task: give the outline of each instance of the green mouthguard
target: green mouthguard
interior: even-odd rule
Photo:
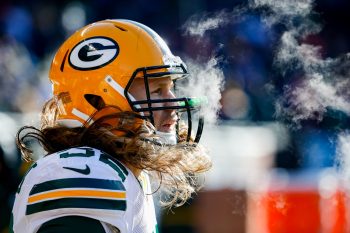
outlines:
[[[200,106],[206,104],[208,104],[208,99],[205,97],[193,97],[195,98],[190,98],[188,99],[188,103],[190,107],[195,107]],[[186,106],[186,102],[185,101],[181,101],[180,103],[179,101],[179,106]]]

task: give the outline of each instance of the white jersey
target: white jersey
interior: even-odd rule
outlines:
[[[99,220],[107,232],[112,232],[110,228],[118,228],[121,233],[158,233],[152,195],[148,175],[143,171],[138,180],[128,168],[105,153],[99,150],[87,147],[69,149],[49,155],[39,160],[33,165],[24,178],[18,189],[13,209],[13,229],[15,233],[36,233],[41,225],[55,218],[66,216],[83,216]]]

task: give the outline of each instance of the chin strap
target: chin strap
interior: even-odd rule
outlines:
[[[197,132],[196,135],[194,142],[197,143],[198,143],[201,137],[203,131],[204,123],[204,117],[201,116],[199,119]]]
[[[159,139],[162,143],[170,145],[175,145],[177,144],[177,140],[176,133],[175,131],[171,132],[166,132],[156,131],[156,135],[159,136]]]

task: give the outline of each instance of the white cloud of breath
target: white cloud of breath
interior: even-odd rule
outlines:
[[[211,58],[208,62],[204,63],[200,63],[196,61],[190,59],[186,59],[186,63],[188,67],[191,76],[188,81],[185,85],[177,86],[180,92],[179,96],[185,95],[191,97],[197,97],[204,96],[208,99],[208,103],[202,106],[201,112],[205,117],[206,123],[213,124],[217,121],[217,114],[221,107],[220,102],[221,96],[221,92],[223,88],[224,82],[224,75],[222,71],[218,66],[218,60],[215,58]]]
[[[291,69],[297,69],[302,68],[307,74],[311,74],[315,72],[315,69],[325,67],[327,61],[322,59],[320,53],[320,47],[307,44],[299,44],[298,42],[299,32],[295,30],[285,32],[282,36],[279,49],[276,54],[275,59],[275,64],[284,70]]]
[[[266,26],[271,28],[277,24],[284,25],[284,31],[281,35],[275,54],[274,61],[274,67],[279,70],[282,75],[290,74],[297,71],[299,75],[299,80],[283,86],[283,92],[276,102],[276,116],[280,118],[287,118],[297,125],[303,120],[311,119],[322,120],[324,115],[329,108],[341,111],[350,116],[350,82],[348,78],[350,67],[349,55],[336,58],[323,58],[321,52],[322,48],[305,42],[306,37],[316,34],[321,30],[321,26],[311,17],[316,14],[313,11],[314,0],[249,0],[246,6],[237,7],[231,11],[222,11],[193,16],[184,24],[183,29],[187,35],[196,36],[202,38],[206,31],[218,29],[222,26],[232,23],[236,23],[243,19],[247,16],[249,12],[259,12],[260,18]],[[201,65],[200,69],[194,68],[192,74],[198,72],[202,75],[209,75],[211,79],[216,75],[220,76],[216,67],[214,73],[203,73],[202,70],[207,70],[213,60],[209,61],[208,65]],[[345,72],[339,72],[340,65]],[[192,62],[188,65],[191,69]]]
[[[329,106],[336,110],[339,110],[349,115],[350,113],[350,103],[344,95],[337,90],[341,89],[344,85],[348,86],[350,85],[350,81],[338,81],[335,79],[330,83],[325,81],[324,77],[320,74],[315,73],[313,76],[308,77],[301,82],[298,86],[292,88],[288,86],[285,87],[284,96],[282,96],[280,101],[276,104],[277,110],[277,114],[291,119],[293,122],[298,123],[303,120],[312,119],[320,121]],[[284,102],[288,105],[283,106]]]
[[[350,116],[350,54],[341,55],[335,58],[324,58],[322,55],[322,47],[305,42],[305,39],[312,35],[319,33],[322,26],[313,20],[313,0],[251,0],[251,6],[269,8],[269,11],[262,17],[267,26],[272,26],[277,23],[285,26],[285,30],[282,34],[275,54],[274,61],[275,68],[279,70],[284,78],[291,78],[286,76],[292,74],[295,79],[290,80],[290,84],[284,85],[282,94],[276,102],[276,115],[281,118],[290,120],[293,124],[299,127],[302,121],[311,119],[321,121],[327,113],[335,110]],[[350,184],[350,131],[343,131],[338,134],[337,143],[337,156],[340,167],[342,173],[341,177],[345,180],[347,184]]]
[[[182,83],[178,88],[180,93],[179,96],[183,95],[196,97],[205,96],[208,100],[207,104],[203,105],[200,114],[204,115],[206,123],[212,124],[216,123],[219,111],[221,107],[220,101],[221,97],[221,92],[224,86],[224,75],[218,63],[220,59],[216,58],[214,53],[211,57],[204,59],[199,57],[195,60],[189,58],[185,59],[190,73],[191,77],[186,84]],[[194,36],[198,39],[197,43],[205,42],[204,35],[207,31],[217,29],[231,22],[241,14],[241,10],[237,8],[231,12],[224,10],[212,13],[206,13],[194,15],[187,20],[182,27],[185,35]]]
[[[227,24],[229,21],[227,17],[224,17],[228,14],[224,11],[220,11],[222,12],[219,12],[215,15],[211,17],[208,17],[208,14],[200,15],[202,16],[196,15],[191,17],[184,25],[185,34],[193,35],[202,37],[207,30],[212,30],[218,28],[219,26]]]
[[[313,10],[314,0],[248,0],[248,5],[234,8],[231,12],[221,11],[211,14],[207,13],[191,17],[183,26],[185,34],[202,39],[207,31],[218,29],[223,26],[239,22],[245,18],[249,13],[259,14],[259,19],[270,29],[281,35],[276,47],[274,57],[274,68],[279,71],[283,79],[279,83],[283,85],[275,88],[282,88],[281,95],[276,98],[276,117],[286,119],[298,127],[302,121],[311,119],[321,121],[327,113],[331,113],[335,110],[350,116],[350,53],[333,58],[325,58],[322,54],[322,47],[307,42],[310,35],[314,35],[320,32],[323,27],[316,21],[314,16],[318,16]],[[207,96],[209,103],[202,109],[208,123],[215,123],[220,106],[219,102],[224,79],[223,73],[217,65],[218,61],[212,57],[207,63],[199,63],[193,60],[187,61],[193,79],[180,91],[189,96]],[[350,183],[350,131],[338,134],[337,147],[338,160],[345,178]]]
[[[225,10],[218,11],[213,13],[207,13],[197,14],[192,16],[186,21],[182,27],[186,35],[203,37],[206,31],[213,30],[217,29],[230,23],[235,22],[241,20],[246,9],[237,7],[233,11],[229,12]]]
[[[306,37],[317,33],[321,30],[321,25],[312,20],[313,8],[313,0],[250,0],[250,7],[257,8],[261,8],[264,13],[262,17],[267,26],[272,26],[277,23],[285,25],[285,30],[282,34],[274,59],[274,65],[284,76],[288,71],[293,72],[298,71],[302,75],[302,79],[290,85],[285,85],[283,94],[278,100],[276,104],[276,115],[281,118],[287,118],[297,125],[303,120],[311,119],[322,120],[328,108],[338,110],[350,115],[350,106],[349,95],[346,90],[350,87],[350,81],[346,80],[348,72],[346,74],[338,72],[339,67],[349,63],[347,58],[343,57],[335,58],[323,58],[321,54],[321,47],[304,42]]]
[[[312,4],[313,0],[249,0],[249,7],[253,9],[258,8],[268,8],[273,14],[269,16],[264,16],[263,20],[266,24],[270,26],[274,24],[285,20],[285,17],[306,16],[311,12],[312,8]]]

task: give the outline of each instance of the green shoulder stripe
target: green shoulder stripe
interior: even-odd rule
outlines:
[[[118,160],[114,159],[113,161],[121,168],[125,175],[128,175],[128,172],[124,165],[120,162]]]
[[[100,221],[98,220],[86,217],[78,216],[63,216],[65,217],[61,217],[50,220],[42,225],[41,226],[37,232],[38,233],[55,233],[59,232],[68,233],[75,233],[79,232],[90,233],[106,233]]]
[[[109,155],[105,153],[101,153],[99,161],[100,161],[108,165],[114,170],[118,173],[119,176],[122,180],[123,182],[128,174],[128,173],[127,169],[118,161]]]
[[[11,215],[9,226],[9,233],[14,233],[13,226],[13,217],[14,219],[13,214],[12,212]]]
[[[60,179],[47,181],[39,184],[36,184],[31,190],[29,195],[31,195],[39,193],[58,189],[71,188],[90,188],[99,189],[118,190],[125,191],[125,187],[121,181],[113,180],[98,179],[90,178],[68,178],[64,179]]]
[[[51,200],[28,205],[27,204],[26,215],[27,215],[50,210],[65,208],[77,208],[98,209],[119,210],[126,211],[126,200],[110,200],[106,199],[84,198],[62,198],[60,199]]]

